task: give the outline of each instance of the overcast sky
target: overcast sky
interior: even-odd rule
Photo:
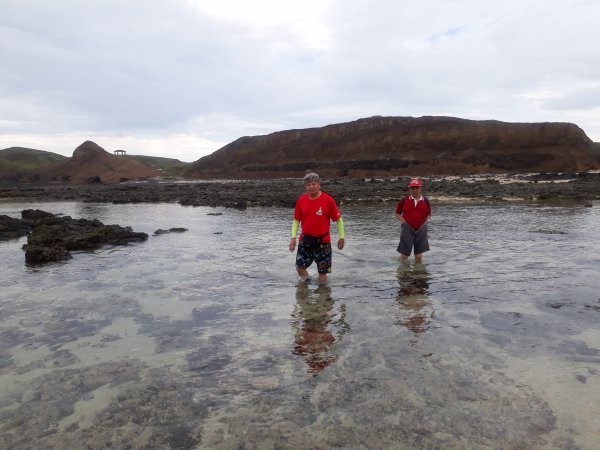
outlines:
[[[18,145],[68,155],[85,140],[92,140],[107,150],[124,149],[129,153],[169,157],[191,162],[242,136],[260,135],[283,130],[323,126],[375,115],[402,116],[444,115],[472,119],[493,119],[512,122],[571,122],[580,126],[593,141],[600,141],[600,48],[597,34],[600,5],[598,0],[304,0],[300,1],[272,0],[0,0],[0,149]]]

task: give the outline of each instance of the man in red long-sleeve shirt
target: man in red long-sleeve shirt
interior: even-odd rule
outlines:
[[[292,253],[296,247],[296,238],[300,224],[302,224],[302,231],[296,257],[296,268],[299,276],[304,280],[308,279],[307,268],[316,261],[319,277],[319,282],[324,283],[327,279],[327,274],[331,272],[331,264],[332,258],[330,230],[330,220],[337,223],[339,238],[337,245],[338,249],[343,250],[345,243],[345,236],[343,222],[340,212],[333,198],[321,190],[320,179],[317,173],[309,173],[303,178],[306,194],[299,197],[295,207],[291,241],[288,248]]]
[[[415,262],[421,262],[423,253],[429,250],[427,231],[427,222],[431,216],[431,208],[428,199],[421,194],[422,183],[420,179],[412,179],[409,183],[409,187],[410,195],[403,198],[398,202],[395,213],[401,224],[401,232],[400,241],[397,250],[400,254],[401,260],[406,261],[410,255],[414,246]]]

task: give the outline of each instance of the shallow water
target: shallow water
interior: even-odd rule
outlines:
[[[287,250],[292,211],[275,208],[252,208],[245,211],[160,204],[121,205],[76,203],[0,204],[0,213],[16,216],[30,207],[127,226],[151,235],[146,243],[77,253],[67,262],[34,268],[24,266],[23,239],[0,243],[2,270],[0,298],[0,448],[177,448],[181,449],[294,448],[596,448],[600,437],[600,276],[600,205],[436,204],[430,230],[430,251],[422,264],[400,265],[396,251],[398,231],[391,203],[342,206],[347,232],[346,249],[334,252],[334,270],[327,285],[297,282],[293,255]],[[188,232],[151,236],[156,228],[187,227]]]

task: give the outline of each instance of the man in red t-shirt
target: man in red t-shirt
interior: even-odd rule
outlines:
[[[400,254],[401,260],[406,261],[414,248],[416,262],[421,262],[423,253],[429,250],[427,231],[427,222],[431,216],[431,208],[428,199],[421,194],[422,183],[420,179],[412,179],[409,183],[409,187],[410,195],[403,198],[398,202],[395,213],[401,224],[401,232],[400,241],[397,250]]]
[[[337,223],[339,235],[337,246],[341,251],[344,247],[345,239],[343,221],[339,210],[333,198],[321,190],[319,175],[315,173],[309,173],[303,178],[306,193],[299,197],[295,207],[291,241],[288,248],[292,253],[296,247],[296,237],[300,223],[303,225],[296,257],[296,268],[299,276],[303,279],[309,278],[307,269],[312,263],[316,262],[319,275],[319,281],[324,283],[327,279],[327,273],[331,273],[331,255],[330,220]]]

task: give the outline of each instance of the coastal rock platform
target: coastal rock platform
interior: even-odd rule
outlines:
[[[145,182],[127,182],[116,185],[97,184],[76,186],[65,184],[31,184],[0,187],[0,199],[59,201],[76,201],[123,204],[128,203],[154,203],[167,202],[190,206],[227,207],[241,209],[257,206],[278,207],[293,207],[297,198],[304,190],[301,179],[293,178],[264,180],[185,181],[163,180],[153,180]],[[600,199],[600,173],[593,172],[575,173],[547,173],[512,175],[442,176],[424,177],[423,193],[433,199],[481,200],[490,202],[511,200],[534,201],[557,200],[573,200],[588,201]],[[340,204],[395,201],[407,193],[408,177],[383,177],[379,178],[326,178],[322,180],[322,188]]]

